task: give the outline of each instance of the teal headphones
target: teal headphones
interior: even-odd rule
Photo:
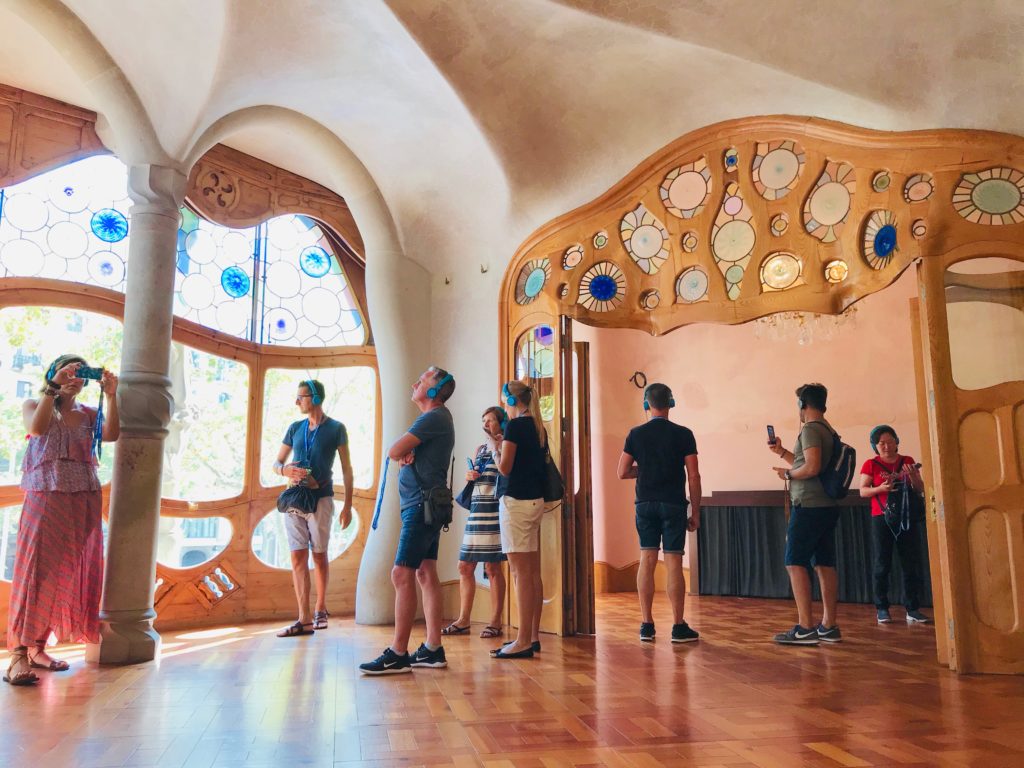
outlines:
[[[453,376],[449,373],[433,386],[428,389],[427,396],[432,400],[436,398],[447,383],[454,380]]]
[[[310,391],[311,399],[313,405],[321,405],[323,401],[322,397],[319,395],[318,390],[312,379],[307,379],[305,382]]]
[[[643,407],[645,411],[650,411],[650,405],[647,398],[647,393],[650,387],[646,387],[644,391]],[[676,404],[673,396],[671,390],[666,387],[669,392],[669,396],[668,407],[671,408],[675,407]]]
[[[500,428],[503,432],[507,426],[509,421],[509,417],[507,412],[502,407],[497,407],[497,409],[501,415],[499,422],[500,424]]]
[[[510,407],[514,407],[518,403],[518,399],[516,396],[512,395],[508,387],[507,381],[504,385],[503,383],[502,393],[505,400],[506,405]]]

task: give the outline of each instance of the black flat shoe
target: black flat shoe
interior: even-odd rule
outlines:
[[[516,659],[531,658],[535,655],[532,647],[516,652],[505,652],[504,648],[499,649],[491,654],[494,659]]]

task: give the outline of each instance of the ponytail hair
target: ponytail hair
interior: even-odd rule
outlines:
[[[515,397],[519,404],[525,407],[533,422],[539,442],[543,448],[547,442],[547,434],[540,413],[535,391],[532,387],[519,380],[508,381],[505,386],[510,394]]]

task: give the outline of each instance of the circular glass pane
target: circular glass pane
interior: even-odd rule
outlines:
[[[105,242],[112,243],[122,241],[128,235],[128,221],[122,213],[112,208],[107,208],[94,213],[90,221],[90,226],[95,236]]]

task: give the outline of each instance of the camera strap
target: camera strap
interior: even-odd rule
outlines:
[[[104,393],[101,388],[98,405],[96,420],[94,428],[92,443],[92,451],[98,462],[101,458],[102,454],[102,430],[105,419],[103,407],[104,407]]]

